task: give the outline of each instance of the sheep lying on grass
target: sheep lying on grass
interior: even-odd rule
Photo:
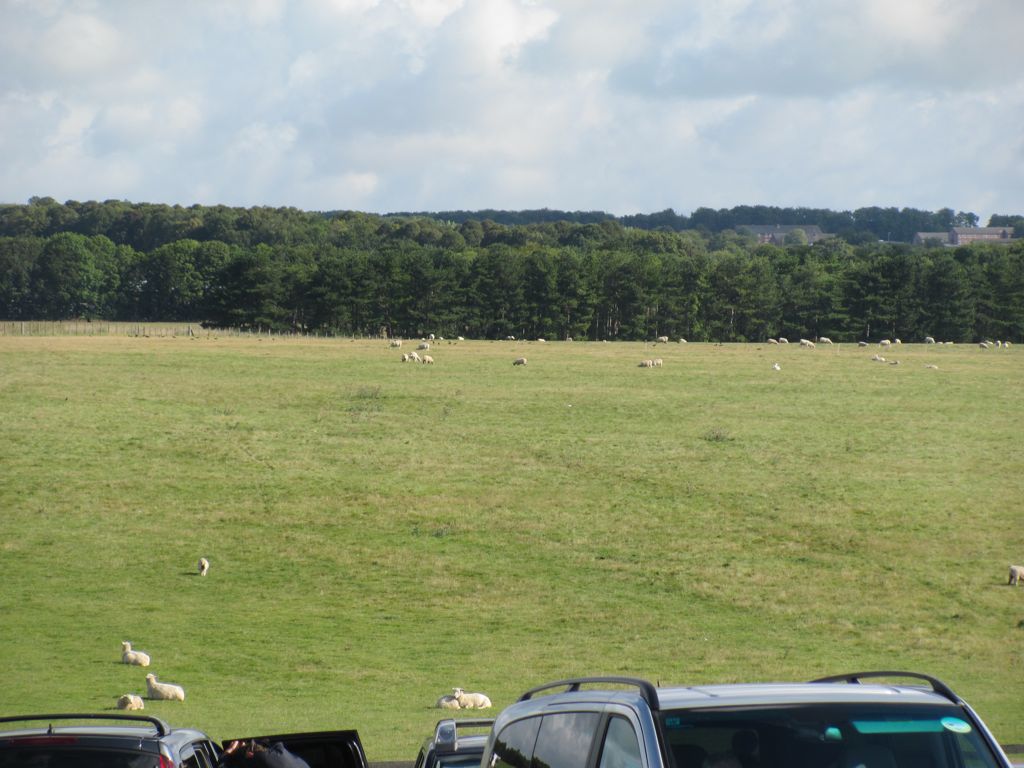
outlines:
[[[484,693],[467,693],[461,688],[455,687],[452,692],[460,707],[465,709],[476,708],[490,708],[492,704],[489,698]]]
[[[146,667],[150,665],[150,656],[144,652],[132,650],[131,643],[125,640],[122,644],[122,663],[132,665]]]
[[[457,698],[451,694],[447,694],[440,696],[435,705],[435,708],[448,709],[459,709],[461,708]]]
[[[123,694],[117,701],[117,708],[124,710],[140,710],[144,709],[144,702],[140,696],[133,694]]]
[[[185,701],[185,694],[183,688],[178,685],[158,682],[155,675],[151,673],[146,675],[147,691],[147,698],[154,700],[172,700]]]

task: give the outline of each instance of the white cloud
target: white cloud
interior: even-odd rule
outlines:
[[[755,203],[848,207],[877,204],[924,207],[984,205],[1001,212],[1024,211],[1024,135],[1024,49],[1016,39],[1024,23],[1021,0],[726,0],[714,3],[680,0],[228,0],[170,5],[155,3],[108,4],[91,0],[8,1],[0,4],[0,148],[9,160],[0,170],[0,199],[19,201],[33,194],[81,198],[367,208],[373,210],[514,207],[600,208],[620,213]]]

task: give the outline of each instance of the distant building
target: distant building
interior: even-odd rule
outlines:
[[[955,227],[946,232],[916,232],[912,243],[921,245],[930,244],[939,244],[951,246],[963,245],[973,242],[1010,242],[1014,237],[1014,229],[1010,227]]]
[[[949,244],[949,232],[916,232],[912,242],[917,245],[938,244],[945,245]]]
[[[773,225],[740,225],[736,227],[737,231],[746,231],[755,236],[760,244],[767,243],[784,246],[787,235],[797,230],[801,230],[806,234],[808,244],[812,245],[817,241],[833,236],[824,232],[816,225],[788,225],[777,224]]]
[[[950,240],[952,244],[959,245],[977,241],[1008,241],[1013,238],[1014,232],[1013,227],[977,227],[973,228],[955,227],[950,232]]]

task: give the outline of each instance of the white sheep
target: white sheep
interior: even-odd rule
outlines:
[[[1011,346],[1011,342],[1009,341],[1004,341],[1003,344],[1004,348],[1008,348]]]
[[[150,656],[144,652],[132,650],[130,641],[122,641],[122,663],[132,665],[146,667],[150,665]]]
[[[828,345],[832,345],[833,343],[831,339],[827,337],[819,337],[818,339],[818,343],[826,344]]]
[[[538,343],[546,343],[546,339],[538,337],[537,340]]]
[[[429,333],[427,337],[430,340],[435,340],[435,336],[433,333]]]
[[[805,339],[800,339],[800,346],[804,348],[811,349],[815,349],[815,342]]]
[[[401,359],[402,363],[408,362],[410,358],[409,354],[403,353]]]
[[[185,694],[183,688],[178,685],[158,682],[155,675],[151,673],[146,675],[147,691],[147,698],[154,700],[172,700],[185,701]]]
[[[389,343],[390,348],[401,348],[402,344],[403,343],[401,339],[392,339]]]
[[[688,343],[686,339],[684,338],[680,338],[678,341],[678,343],[682,344],[686,344]]]
[[[448,709],[461,709],[458,699],[452,694],[445,694],[438,698],[437,702],[435,704],[435,708]]]
[[[901,345],[902,343],[900,338],[895,338],[893,341],[893,343],[897,345]]]
[[[428,355],[424,355],[420,361],[424,364],[432,364],[434,363],[434,359],[430,356]]]
[[[198,574],[201,576],[206,576],[209,570],[210,566],[209,560],[205,557],[201,557],[198,561],[197,567],[198,569]]]
[[[669,339],[668,336],[658,336],[656,339],[656,343],[663,343],[667,344]]]
[[[422,342],[417,346],[417,350],[429,350],[430,348],[430,344],[426,341]]]
[[[659,358],[656,358],[652,360],[653,367],[663,367],[663,359]]]
[[[527,363],[527,359],[524,357],[520,357],[513,361],[513,365],[516,366],[523,365],[524,367]]]
[[[930,336],[926,336],[924,339],[924,343],[927,344],[934,344],[936,343],[934,337]]]
[[[772,338],[767,339],[768,343],[778,345],[779,342],[776,339]]]
[[[567,336],[566,339],[567,342],[571,342],[573,341],[573,337],[569,336]]]
[[[772,366],[773,370],[778,371],[782,370],[778,362],[774,362]]]
[[[654,368],[654,361],[651,359],[646,359],[639,363],[638,367],[649,368]]]
[[[414,351],[408,354],[408,361],[413,362],[421,362],[421,359],[417,352]]]
[[[989,342],[985,341],[981,341],[978,345],[980,349],[988,349],[991,347],[990,346]]]
[[[117,708],[124,710],[140,710],[144,709],[144,704],[143,700],[140,696],[133,694],[123,694],[117,701]]]
[[[516,339],[514,335],[507,335],[506,338],[507,341],[515,341]]]
[[[859,347],[866,347],[868,346],[868,342],[866,341],[859,341],[858,344]]]
[[[934,364],[925,364],[924,368],[928,369],[932,369],[937,370],[938,366]]]
[[[1024,566],[1018,565],[1009,565],[1009,579],[1008,584],[1012,586],[1016,586],[1024,583]]]
[[[788,344],[789,342],[787,338],[783,337],[779,337],[778,342],[781,344]]]
[[[457,341],[461,341],[460,342],[465,340],[463,336],[457,336]]]
[[[884,339],[879,342],[879,346],[883,348],[886,348],[890,347],[892,342],[888,339]]]
[[[476,709],[489,708],[492,706],[491,700],[484,694],[480,693],[467,693],[461,688],[453,688],[453,693],[459,704],[460,708],[478,708]]]

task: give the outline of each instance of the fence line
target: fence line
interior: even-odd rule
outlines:
[[[282,332],[260,327],[251,329],[203,327],[200,323],[177,323],[73,320],[61,321],[0,321],[0,336],[99,336],[158,337],[202,337],[207,338],[217,336],[237,337],[316,338],[384,338],[380,336],[354,336],[350,334],[337,334],[321,331],[306,333]]]

